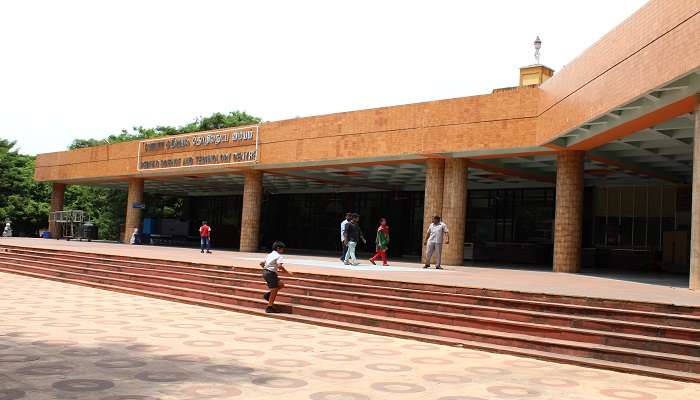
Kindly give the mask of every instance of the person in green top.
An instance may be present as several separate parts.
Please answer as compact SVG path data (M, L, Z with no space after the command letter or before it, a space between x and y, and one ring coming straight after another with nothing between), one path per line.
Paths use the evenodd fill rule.
M386 218L381 218L379 222L380 224L377 230L376 239L376 252L373 257L369 261L374 265L376 265L375 262L377 259L381 258L383 262L383 266L388 266L387 259L387 253L390 240L389 229Z

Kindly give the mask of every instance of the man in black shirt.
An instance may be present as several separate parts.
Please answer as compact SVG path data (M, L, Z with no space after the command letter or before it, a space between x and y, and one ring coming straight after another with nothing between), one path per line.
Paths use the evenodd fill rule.
M346 266L351 264L350 260L352 260L352 265L358 265L357 258L355 254L356 246L361 239L363 243L367 243L366 242L359 225L359 214L353 214L351 222L346 225L344 235L344 244L348 247L344 262Z

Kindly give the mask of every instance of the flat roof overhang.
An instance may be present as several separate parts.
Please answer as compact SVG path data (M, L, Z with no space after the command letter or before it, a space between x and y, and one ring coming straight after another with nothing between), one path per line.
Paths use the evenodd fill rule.
M551 152L566 150L585 150L604 163L647 176L674 181L687 181L687 157L680 143L688 142L688 130L674 131L662 125L673 119L689 117L700 89L700 49L697 39L700 34L700 10L695 2L685 2L669 6L669 2L652 0L539 87L524 87L492 94L265 123L261 128L259 162L254 165L231 167L210 166L180 171L143 172L137 169L136 154L141 145L130 142L73 151L44 154L37 156L35 177L39 181L73 183L108 183L135 177L157 180L204 174L237 175L246 167L280 173L284 170L316 170L324 168L363 167L388 164L412 164L424 157L463 157L487 163L511 163L505 159L532 160L512 166L540 172L537 168ZM375 184L371 178L380 172L370 170L368 182ZM404 187L416 184L410 180Z

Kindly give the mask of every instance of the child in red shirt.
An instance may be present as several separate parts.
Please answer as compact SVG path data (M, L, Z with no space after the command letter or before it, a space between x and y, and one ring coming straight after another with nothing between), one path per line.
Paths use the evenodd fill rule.
M207 221L202 221L202 225L200 226L199 231L200 235L201 253L205 253L205 247L207 253L211 253L210 248L210 240L211 228L207 225Z

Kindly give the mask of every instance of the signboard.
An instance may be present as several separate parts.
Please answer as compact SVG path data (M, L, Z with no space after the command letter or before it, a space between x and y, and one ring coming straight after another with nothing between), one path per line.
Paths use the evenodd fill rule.
M137 171L143 171L194 167L221 166L242 163L253 163L258 161L259 135L259 126L249 126L234 128L222 129L217 131L184 135L168 136L155 139L140 141L137 159Z

